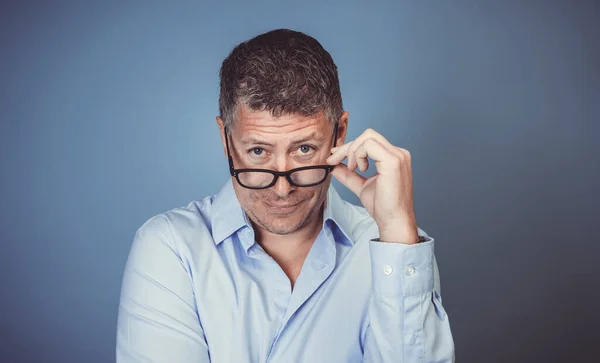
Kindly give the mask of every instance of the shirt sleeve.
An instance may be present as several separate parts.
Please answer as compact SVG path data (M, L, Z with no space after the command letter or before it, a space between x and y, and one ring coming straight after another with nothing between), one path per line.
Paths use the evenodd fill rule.
M455 362L454 345L448 317L443 307L440 292L439 274L434 254L434 239L426 235L425 241L414 245L382 242L370 240L370 247L372 274L372 297L368 314L370 323L366 333L364 345L364 362L403 362L410 363L433 362Z
M207 344L196 309L191 282L185 266L173 245L169 223L165 216L157 216L145 223L136 233L125 269L121 291L117 328L116 362L120 363L139 362L189 362L206 363L210 361Z

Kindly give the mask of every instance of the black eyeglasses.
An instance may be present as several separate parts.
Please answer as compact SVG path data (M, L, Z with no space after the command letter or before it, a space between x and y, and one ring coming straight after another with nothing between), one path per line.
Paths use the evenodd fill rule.
M250 189L266 189L272 187L276 182L279 177L285 177L291 185L299 187L311 187L323 183L326 179L328 175L334 167L330 165L322 165L308 166L292 169L288 171L281 172L265 169L235 169L229 148L227 129L224 129L226 142L227 154L231 176L235 177L238 183L243 187ZM337 120L334 126L334 134L333 147L336 146L338 126Z

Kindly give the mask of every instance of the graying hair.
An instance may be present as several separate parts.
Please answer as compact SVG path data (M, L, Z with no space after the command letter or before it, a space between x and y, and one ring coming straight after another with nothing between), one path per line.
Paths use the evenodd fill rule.
M230 131L235 120L239 107L243 105L255 111L269 111L275 117L297 113L306 116L312 116L322 111L331 122L337 121L343 111L337 68L331 56L317 40L303 33L286 29L277 29L257 36L236 46L222 64L220 71L220 83L219 110L225 126Z

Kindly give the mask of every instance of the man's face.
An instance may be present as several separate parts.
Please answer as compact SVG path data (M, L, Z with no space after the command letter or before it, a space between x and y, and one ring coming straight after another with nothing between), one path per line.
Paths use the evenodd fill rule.
M236 169L248 168L267 169L277 171L286 171L300 167L314 165L325 165L333 143L333 125L322 113L312 116L303 116L298 114L286 115L278 118L274 117L267 111L253 111L245 107L239 107L236 121L233 126L229 141L231 155ZM233 184L238 200L252 222L270 232L281 235L292 233L300 229L316 218L320 217L321 208L326 197L331 175L321 184L310 187L300 187L292 186L285 177L279 177L275 185L268 189L256 190L244 188L234 180ZM347 114L345 112L338 128L338 146L342 142L345 135ZM222 126L220 135L224 137ZM218 118L219 126L223 122Z

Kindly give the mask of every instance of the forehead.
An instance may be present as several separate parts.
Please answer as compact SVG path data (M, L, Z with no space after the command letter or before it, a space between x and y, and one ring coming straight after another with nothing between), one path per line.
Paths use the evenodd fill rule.
M326 133L329 129L329 121L323 112L314 115L306 116L297 113L293 114L288 114L277 117L273 116L270 111L259 111L251 110L246 107L239 107L235 123L233 127L241 132L242 135L247 133L276 134L290 134L315 132L320 133Z

